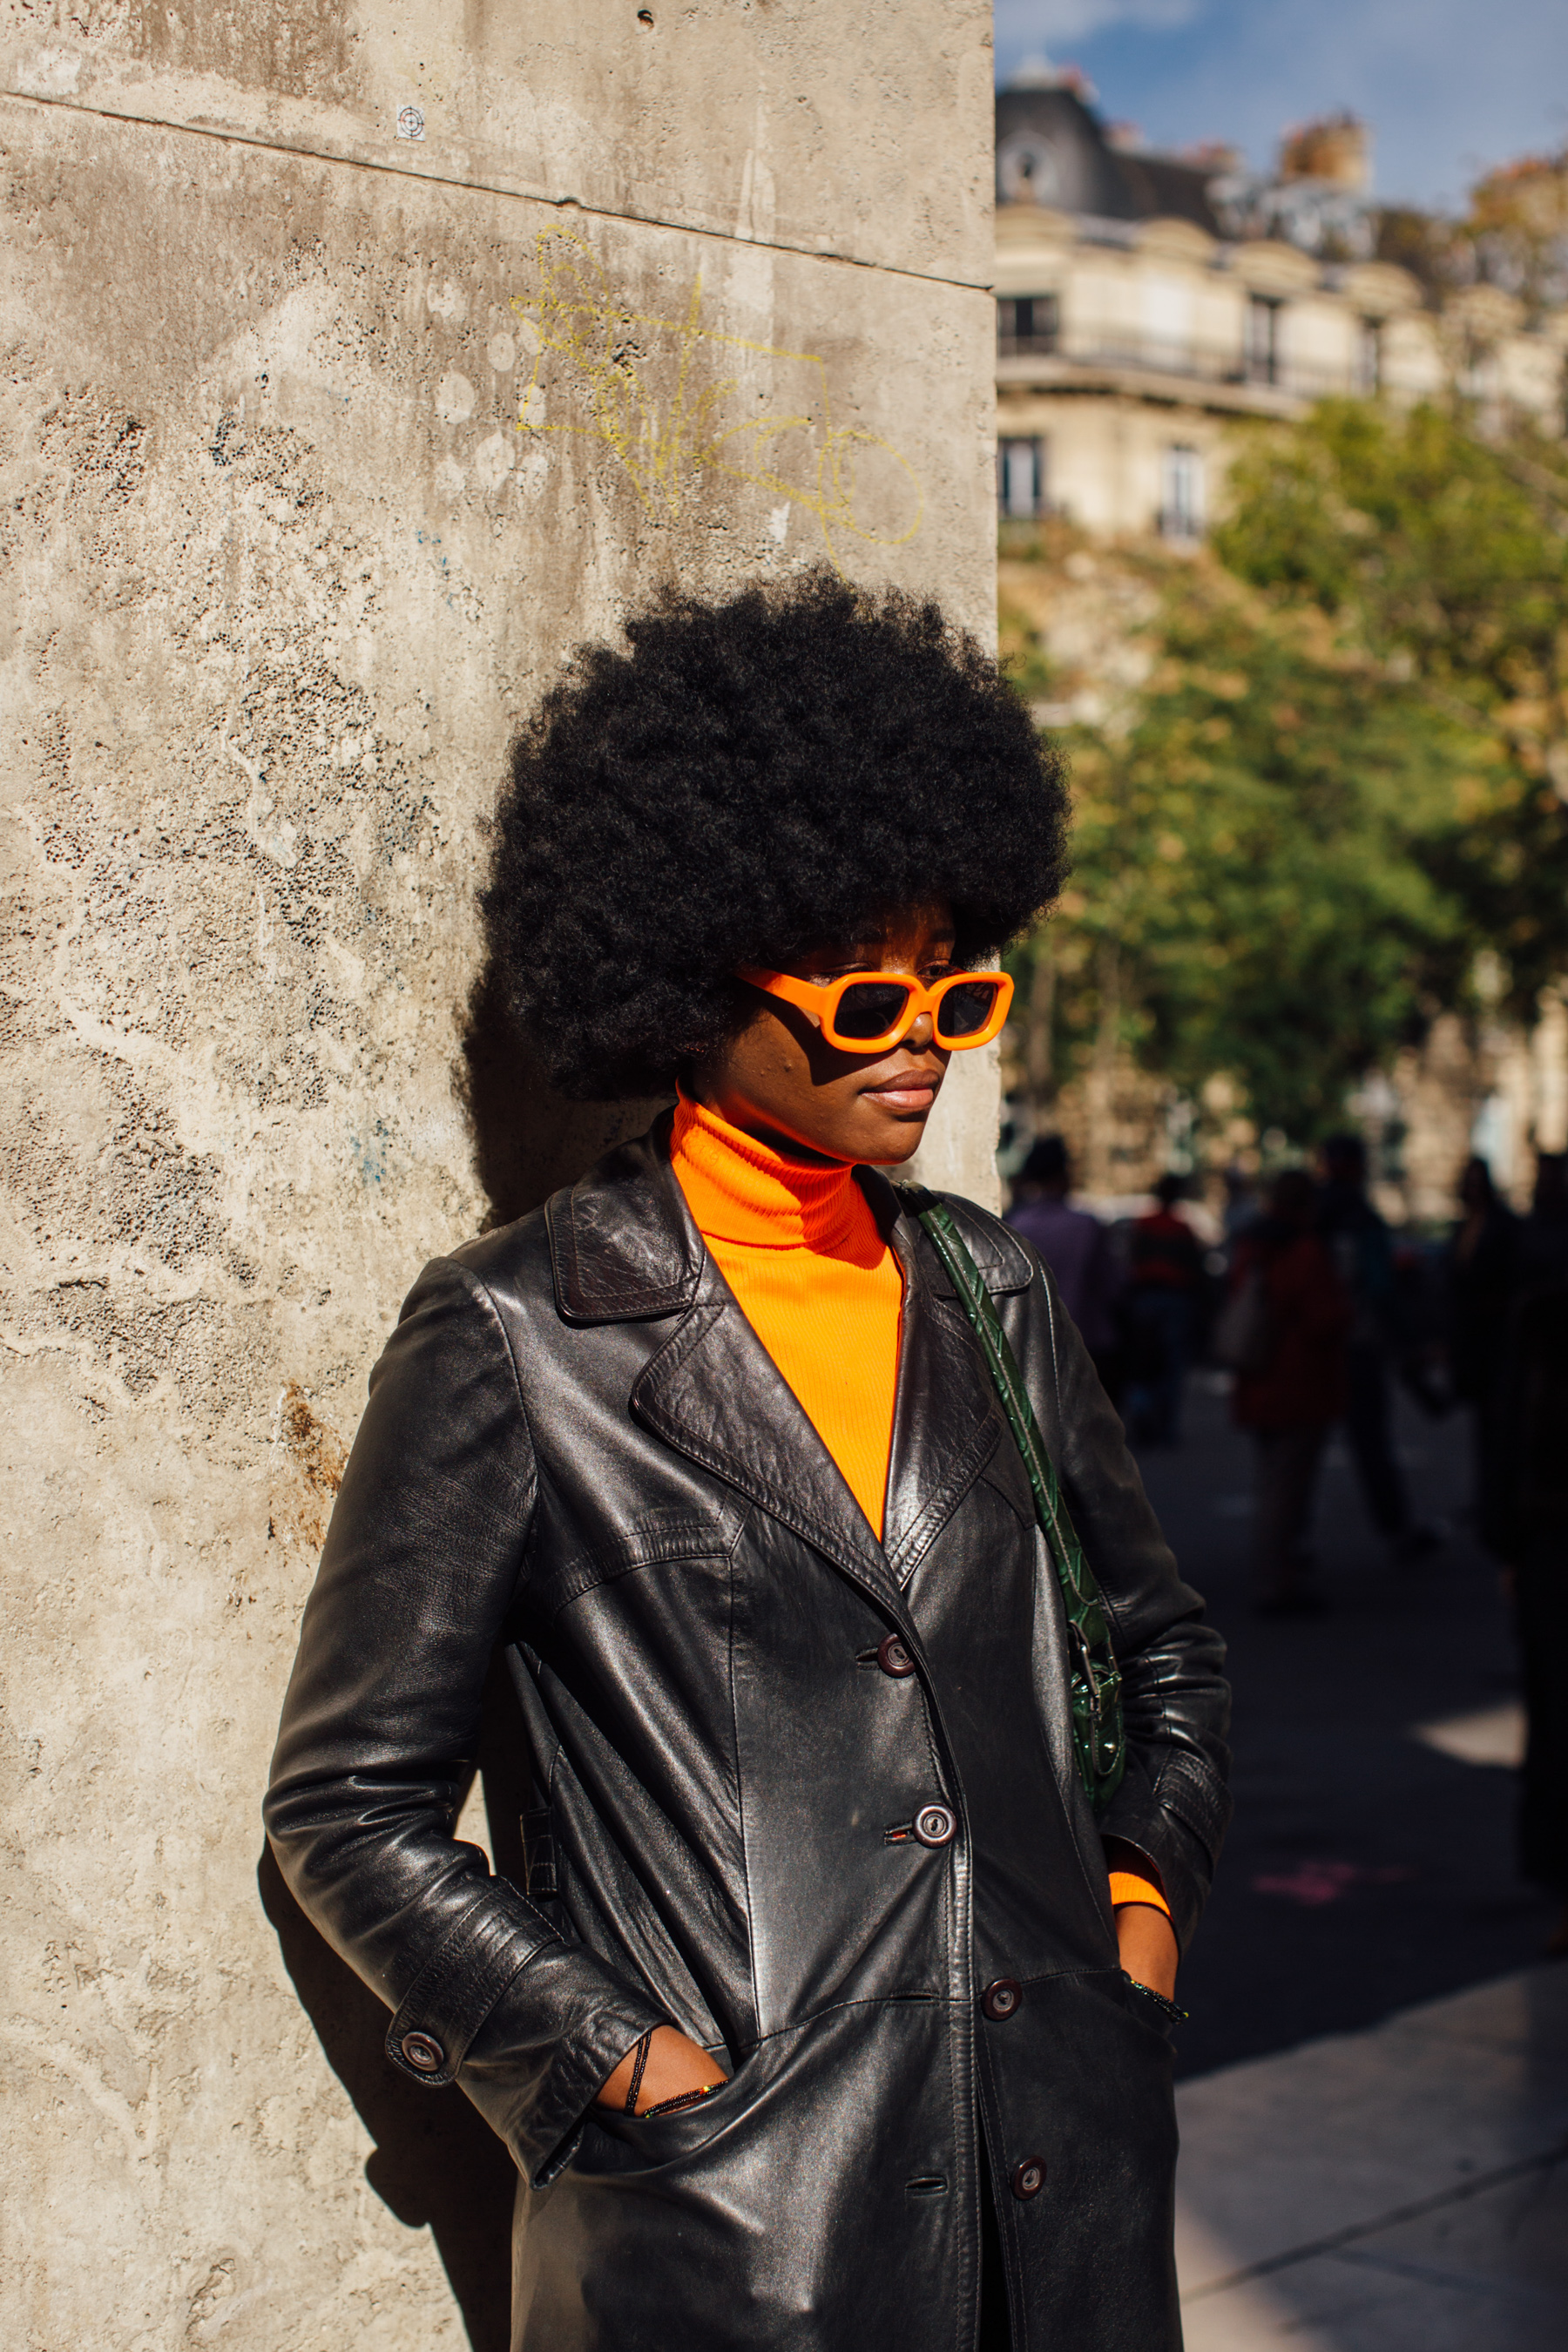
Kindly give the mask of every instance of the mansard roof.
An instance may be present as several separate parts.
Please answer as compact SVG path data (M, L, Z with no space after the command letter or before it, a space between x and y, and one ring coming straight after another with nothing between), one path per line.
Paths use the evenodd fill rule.
M1207 194L1214 166L1111 146L1103 123L1070 86L1059 85L1005 88L996 94L997 204L1036 203L1063 212L1128 223L1164 216L1189 220L1216 238L1224 234Z

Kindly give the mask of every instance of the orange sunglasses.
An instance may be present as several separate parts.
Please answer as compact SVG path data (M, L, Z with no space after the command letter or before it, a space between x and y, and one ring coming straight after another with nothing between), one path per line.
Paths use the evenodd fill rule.
M826 984L814 984L778 971L742 967L738 978L799 1008L816 1021L825 1041L838 1050L859 1054L879 1053L899 1045L922 1013L931 1013L935 1041L944 1050L963 1050L985 1045L996 1036L1005 1022L1013 994L1013 979L1003 971L951 971L929 988L910 974L855 971Z

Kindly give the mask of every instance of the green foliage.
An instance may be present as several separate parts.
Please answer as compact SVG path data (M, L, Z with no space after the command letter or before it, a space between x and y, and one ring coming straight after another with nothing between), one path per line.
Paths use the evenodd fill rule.
M1560 671L1568 574L1568 469L1558 446L1481 440L1460 415L1426 405L1401 418L1379 404L1345 399L1326 403L1295 433L1257 437L1231 472L1233 512L1214 534L1215 551L1240 578L1348 618L1369 652L1405 656L1426 679L1448 685L1479 710L1536 690Z
M1257 1120L1300 1137L1336 1118L1345 1088L1417 1020L1421 992L1434 964L1451 955L1459 923L1452 901L1412 853L1416 838L1441 827L1457 763L1453 728L1294 616L1283 618L1213 572L1193 570L1169 592L1159 626L1161 656L1126 740L1081 739L1075 765L1077 861L1063 927L1116 940L1120 985L1142 1059L1191 1092L1219 1070L1241 1084ZM1084 1046L1100 1018L1100 957L1068 953L1063 976L1063 1021Z
M1252 1119L1303 1141L1341 1119L1346 1089L1417 1034L1437 1006L1462 1004L1479 949L1500 954L1520 1008L1563 963L1568 867L1568 467L1552 444L1482 441L1456 415L1327 403L1302 426L1260 436L1232 473L1233 510L1214 541L1219 561L1172 565L1152 636L1152 669L1121 727L1075 732L1076 868L1062 910L1026 956L1049 955L1056 977L1049 992L1058 1077L1103 1046L1109 1019L1144 1066L1195 1097L1216 1072L1243 1090Z
M1234 513L1215 535L1216 553L1241 578L1265 590L1279 607L1328 614L1384 672L1392 690L1407 684L1428 710L1447 715L1473 746L1447 822L1437 825L1420 853L1426 869L1457 900L1471 948L1491 947L1505 958L1518 1010L1561 968L1568 894L1568 457L1562 446L1527 434L1482 438L1463 415L1425 406L1402 418L1369 403L1328 402L1295 433L1256 442L1233 473Z

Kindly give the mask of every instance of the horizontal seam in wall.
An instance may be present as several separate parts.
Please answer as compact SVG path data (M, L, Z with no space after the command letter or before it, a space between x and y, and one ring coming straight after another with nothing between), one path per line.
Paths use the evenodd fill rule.
M948 277L851 255L827 253L772 239L742 236L655 215L613 211L584 203L574 196L413 169L397 162L345 155L327 149L271 140L248 132L181 121L150 112L91 105L78 99L49 98L6 89L0 95L23 107L37 107L185 134L227 144L238 144L277 155L299 157L351 169L388 174L442 187L539 204L594 218L674 231L730 246L741 246L906 278L918 283L950 286L958 290L990 294L991 283Z

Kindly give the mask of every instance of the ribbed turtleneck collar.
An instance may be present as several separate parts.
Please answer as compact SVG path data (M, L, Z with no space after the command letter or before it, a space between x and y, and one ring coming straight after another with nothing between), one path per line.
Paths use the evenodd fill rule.
M707 1237L762 1247L806 1248L824 1255L840 1255L851 1241L864 1241L875 1216L848 1164L822 1168L792 1160L734 1128L716 1112L681 1094L676 1111L671 1139L672 1164L699 1228Z

